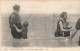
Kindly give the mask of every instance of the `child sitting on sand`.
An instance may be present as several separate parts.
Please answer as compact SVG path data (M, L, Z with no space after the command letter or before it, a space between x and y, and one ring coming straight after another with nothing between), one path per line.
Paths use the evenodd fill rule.
M27 26L28 28L28 22L26 20L23 24L23 25L22 29L19 29L14 25L17 31L22 33L21 34L21 35L23 39L27 39L27 34L28 30Z

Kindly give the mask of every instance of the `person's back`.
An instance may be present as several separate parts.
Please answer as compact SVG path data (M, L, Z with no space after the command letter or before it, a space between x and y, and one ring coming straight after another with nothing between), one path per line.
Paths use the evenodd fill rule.
M76 24L75 29L80 30L80 18L79 18Z
M14 38L18 39L22 38L21 37L20 33L18 33L15 27L14 26L14 25L19 29L23 28L22 27L20 18L18 13L19 11L19 7L20 6L17 5L13 6L13 8L14 12L10 15L9 20L10 27L11 29L11 33Z
M63 33L60 29L59 21L60 23L60 21L64 22L60 19L57 23L57 31L56 29L55 35L56 37L61 36L63 36Z
M77 31L80 30L80 18L79 18L76 24L75 28ZM79 36L79 46L80 44L80 34ZM77 33L77 32L76 31L76 33Z

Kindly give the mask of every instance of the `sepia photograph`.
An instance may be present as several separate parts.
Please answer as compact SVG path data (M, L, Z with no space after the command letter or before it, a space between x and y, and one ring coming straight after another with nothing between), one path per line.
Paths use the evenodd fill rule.
M29 0L23 1L25 0L21 1L23 0L19 1L20 0L15 1L17 0L12 1L8 0L10 1L1 1L0 4L1 5L0 8L1 18L0 16L1 20L1 27L0 29L2 33L0 33L1 37L1 46L4 47L43 47L47 48L62 47L80 47L80 0Z

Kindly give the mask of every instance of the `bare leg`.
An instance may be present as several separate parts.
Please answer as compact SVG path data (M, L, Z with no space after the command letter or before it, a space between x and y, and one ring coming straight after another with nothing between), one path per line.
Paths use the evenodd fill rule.
M78 30L74 31L76 32L73 32L69 38L71 41L73 39L76 34Z
M76 34L78 30L77 30L70 35L72 36L66 37L68 38L64 41L67 43L68 41L70 44L70 42L74 37Z
M76 30L76 31L72 33L70 37L66 37L68 38L64 41L66 42L69 42L73 39L76 34L78 30Z

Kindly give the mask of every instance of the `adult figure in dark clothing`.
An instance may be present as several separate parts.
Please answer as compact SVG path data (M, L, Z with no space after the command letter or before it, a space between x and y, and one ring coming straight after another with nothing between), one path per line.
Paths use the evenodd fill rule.
M79 29L80 31L80 18L79 18L76 24L76 33ZM79 46L80 44L80 34L79 36Z
M79 29L80 31L80 18L79 18L76 24L75 28L75 32L73 32L71 36L67 39L67 41L71 41L74 37L78 31ZM79 46L80 44L80 34L79 36Z
M69 27L69 23L67 21L67 15L69 15L65 12L62 12L60 15L60 19L57 23L57 29L55 33L55 35L56 37L63 36L65 37L70 36L70 32L72 29L72 27Z
M23 28L22 27L20 17L18 13L19 13L20 7L19 5L14 5L13 8L14 12L10 15L9 20L10 27L11 29L11 33L13 37L13 38L17 39L21 39L21 33L19 32L17 32L16 27L15 29L14 25L19 29Z

